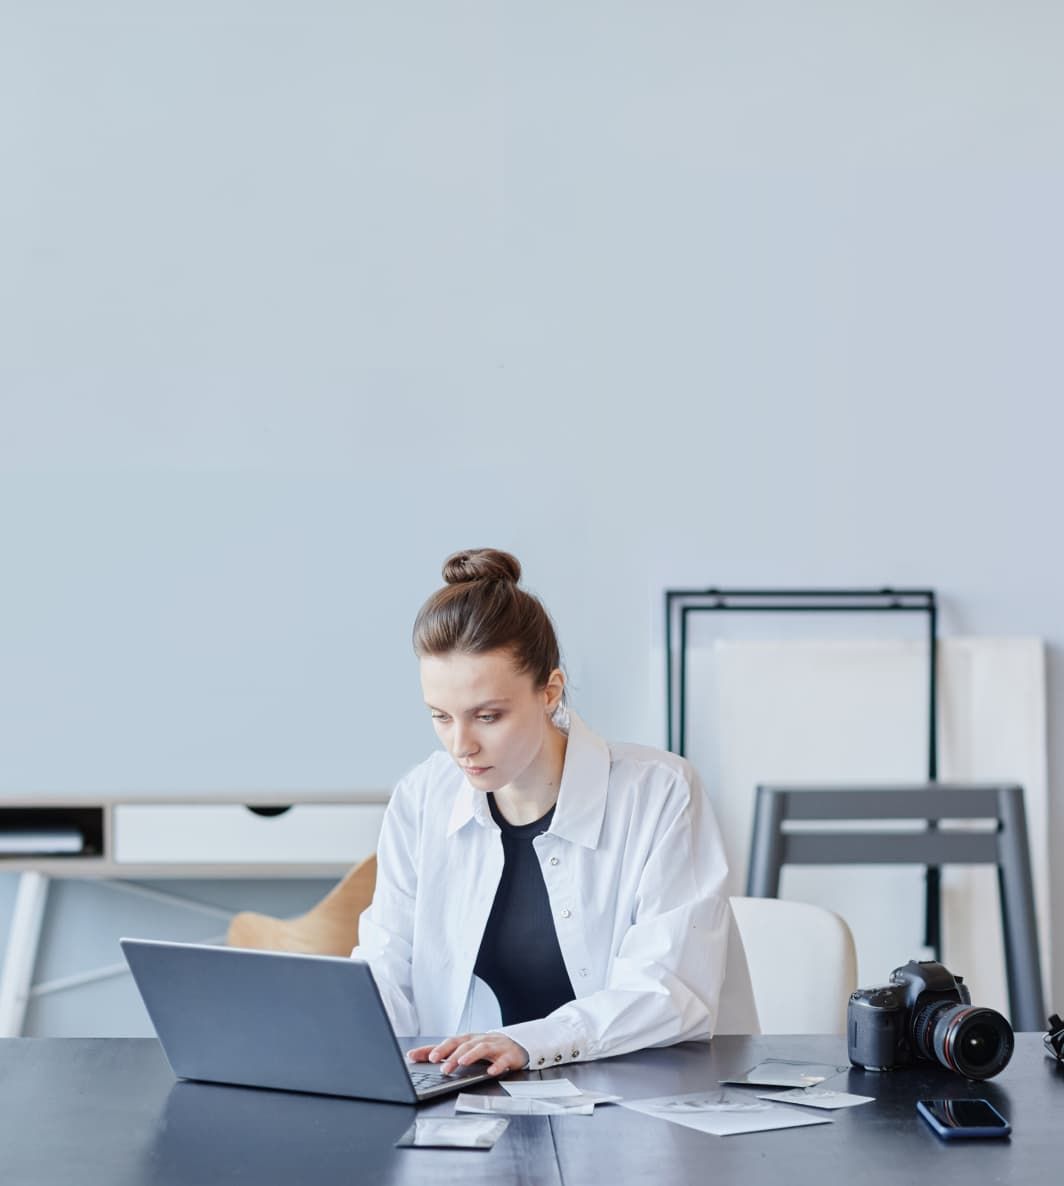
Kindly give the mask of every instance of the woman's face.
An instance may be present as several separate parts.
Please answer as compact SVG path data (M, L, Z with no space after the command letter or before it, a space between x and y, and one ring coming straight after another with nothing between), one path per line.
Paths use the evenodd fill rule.
M419 661L422 689L438 737L474 788L488 793L517 782L539 756L553 726L550 719L561 697L565 679L560 670L553 672L545 688L536 689L532 675L517 670L511 651L503 649L481 654L456 653L424 657Z

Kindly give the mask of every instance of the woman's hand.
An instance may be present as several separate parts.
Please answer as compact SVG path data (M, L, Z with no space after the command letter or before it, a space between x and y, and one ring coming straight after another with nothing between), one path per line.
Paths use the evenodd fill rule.
M447 1075L460 1066L467 1066L482 1060L490 1061L487 1072L493 1075L500 1075L508 1071L522 1069L527 1065L529 1055L524 1048L503 1034L495 1033L474 1033L446 1039L434 1046L423 1046L408 1051L408 1059L417 1062L443 1063L441 1069Z

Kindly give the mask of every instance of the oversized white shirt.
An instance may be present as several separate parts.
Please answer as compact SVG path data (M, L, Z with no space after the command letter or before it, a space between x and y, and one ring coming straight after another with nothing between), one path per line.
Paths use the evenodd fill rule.
M351 955L369 963L396 1033L447 1036L486 1031L505 1033L527 1050L531 1068L619 1054L644 1047L710 1037L714 1027L727 947L728 913L724 885L727 870L719 828L697 773L686 760L665 752L633 744L607 744L573 713L557 805L549 830L533 840L575 999L541 1019L503 1026L495 996L473 970L504 865L502 838L483 793L472 787L448 754L440 750L412 771L395 789L381 829L375 899L360 921L360 944Z

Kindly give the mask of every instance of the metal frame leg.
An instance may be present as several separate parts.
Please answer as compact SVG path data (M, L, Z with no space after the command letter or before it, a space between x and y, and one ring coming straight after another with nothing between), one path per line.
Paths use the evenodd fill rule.
M1022 788L1008 787L1001 790L998 796L998 812L1000 823L998 873L1011 1019L1014 1028L1023 1031L1043 1031L1046 1027L1033 887Z
M0 1037L16 1037L21 1035L27 1005L31 990L33 973L46 905L49 877L38 872L28 871L20 875L0 981Z
M101 880L93 884L123 893L139 895L150 900L193 910L230 922L234 912L181 895L126 881ZM26 996L34 998L129 974L129 965L125 960L35 984L25 983ZM205 944L223 944L227 937L225 932L196 941Z
M750 897L778 897L784 839L782 829L785 805L785 794L759 787L757 793L749 862L748 866L746 895Z

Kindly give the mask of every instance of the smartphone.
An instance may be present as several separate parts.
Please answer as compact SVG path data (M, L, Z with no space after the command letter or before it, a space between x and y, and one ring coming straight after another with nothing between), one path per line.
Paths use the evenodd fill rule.
M1007 1137L1011 1131L1010 1123L985 1099L924 1099L917 1102L917 1110L941 1139L975 1138L998 1138Z

